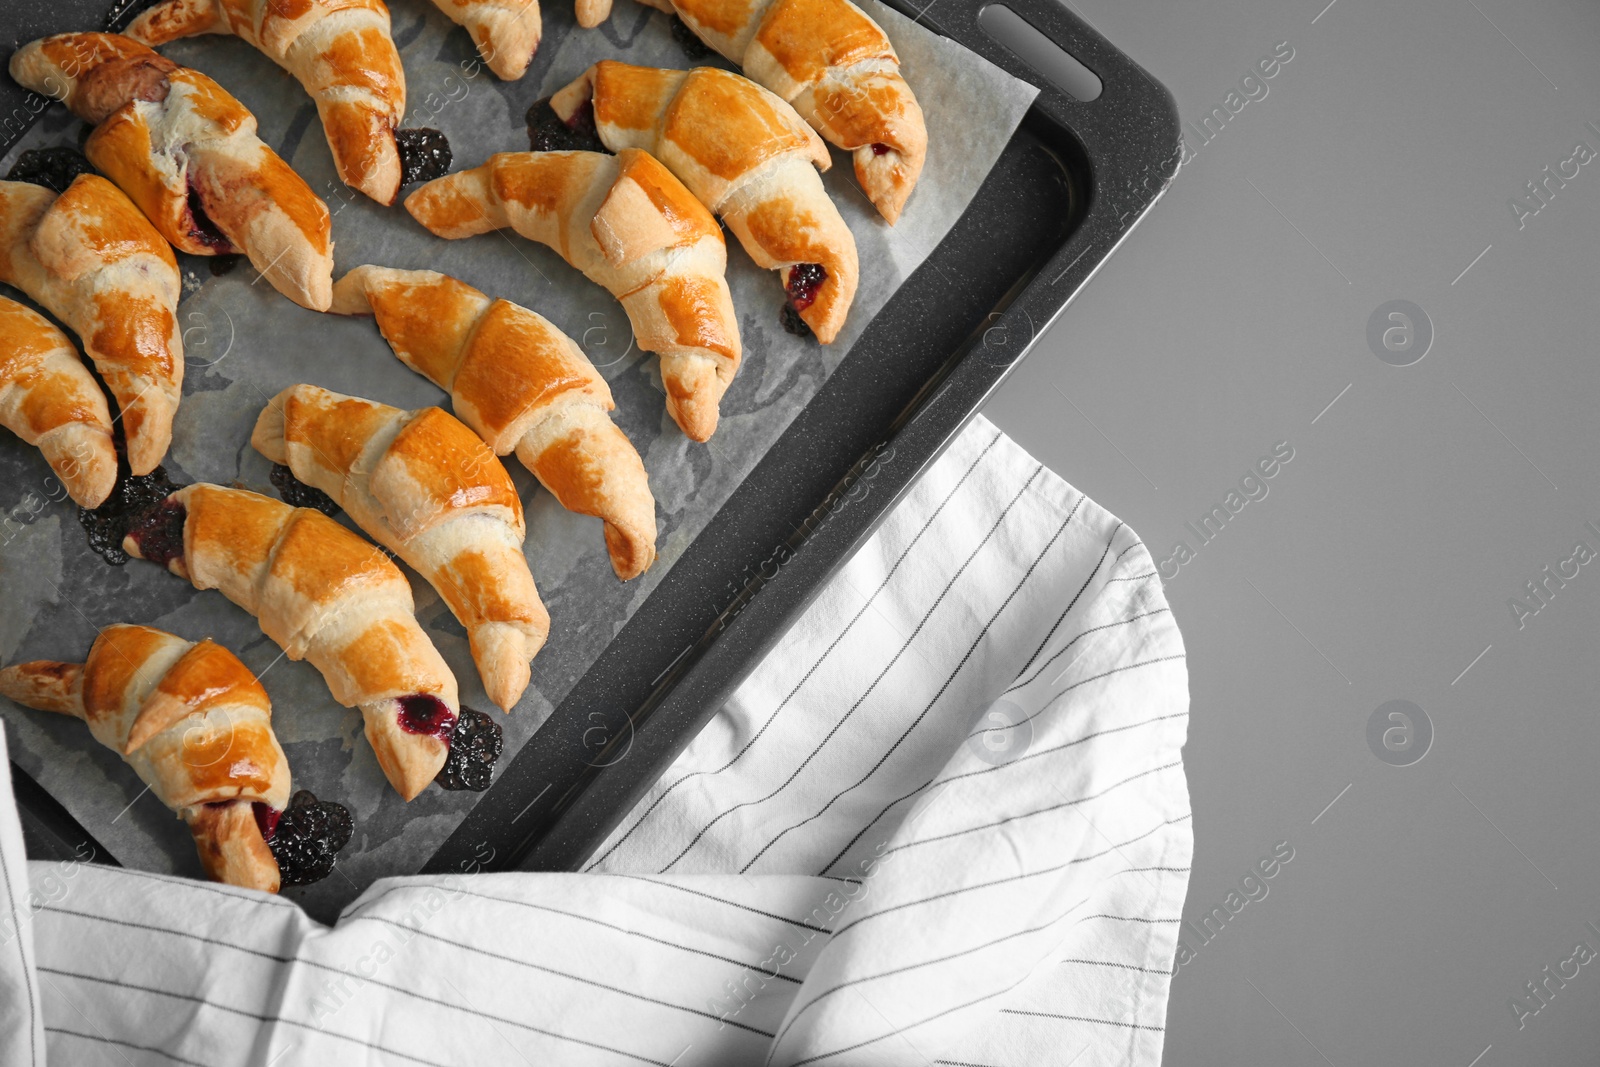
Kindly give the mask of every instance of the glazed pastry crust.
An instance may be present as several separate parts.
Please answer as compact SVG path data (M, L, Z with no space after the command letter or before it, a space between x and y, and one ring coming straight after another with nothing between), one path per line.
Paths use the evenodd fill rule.
M897 221L924 167L928 142L924 114L899 69L899 59L882 27L848 0L672 0L678 15L705 43L744 69L745 75L783 98L827 141L851 153L857 180L882 216L892 224Z
M297 479L328 494L374 539L397 554L431 583L467 630L471 650L491 700L507 712L519 700L530 679L529 663L549 634L549 615L540 599L523 552L526 529L521 502L505 468L476 434L437 406L411 412L308 385L296 385L278 394L258 418L251 440L255 448L271 461L287 465Z
M394 132L403 117L406 99L404 72L390 33L390 15L382 0L306 0L291 4L278 0L167 0L143 12L126 30L127 37L152 47L197 34L232 34L246 41L296 78L315 101L340 179L382 204L391 204L398 194L402 169Z
M827 141L851 153L857 179L876 208L891 225L897 221L923 169L928 148L924 115L899 69L899 59L882 28L850 0L643 0L647 5L677 16L705 43L743 69L746 76L784 99ZM590 29L609 17L612 0L579 0L579 24Z
M737 321L725 278L726 249L719 226L706 208L657 160L639 149L625 149L615 157L593 152L500 153L479 167L429 182L406 198L406 209L434 234L452 239L506 227L548 246L622 302L640 349L659 354L668 411L686 435L697 441L707 441L716 429L721 399L736 374L742 353Z
M643 464L632 444L607 414L615 405L607 385L578 347L544 318L507 300L493 300L467 284L434 272L398 270L368 265L353 270L335 285L335 313L371 315L399 359L449 393L457 415L499 456L513 451L567 510L601 518L611 563L619 578L628 580L641 574L655 560L655 508Z
M326 310L330 297L332 266L331 220L326 206L282 159L257 137L254 116L215 82L191 68L179 67L131 39L112 33L62 34L32 42L12 55L9 72L22 85L65 102L73 113L97 126L84 146L87 157L137 204L163 237L179 250L202 256L243 252L279 291L307 308Z
M11 300L0 298L0 423L30 445L38 447L72 499L82 507L93 508L102 504L113 488L118 468L106 400L66 335L38 313Z
M711 67L683 71L634 66L606 59L551 97L551 106L560 117L569 121L589 102L601 142L614 151L637 147L653 154L709 209L724 221L760 267L779 271L786 289L797 265L820 264L826 275L800 316L824 345L832 341L843 324L858 285L859 265L855 240L816 173L832 164L825 143L784 100L747 78Z
M161 801L188 823L207 874L219 881L273 893L279 889L279 869L253 815L252 802L282 810L288 803L291 786L288 763L271 727L269 698L251 671L226 649L209 640L194 643L151 627L117 624L102 630L83 665L39 660L0 670L0 694L31 707L83 718L96 740L120 754Z
M215 589L257 618L262 630L293 660L307 660L323 675L335 700L345 707L361 707L367 736L388 779L405 800L411 800L436 777L448 755L448 745L436 736L407 732L399 723L399 698L414 695L434 696L454 714L460 714L456 683L442 657L417 622L409 582L387 556L344 527L320 513L246 491L201 483L183 488L167 499L184 507L183 552L168 568L200 589ZM143 558L132 536L122 546L132 556Z
M0 280L21 289L75 331L119 406L132 472L146 475L158 465L170 444L172 422L179 403L184 364L176 311L182 285L171 249L127 196L104 178L81 174L59 198L51 189L23 182L0 182Z

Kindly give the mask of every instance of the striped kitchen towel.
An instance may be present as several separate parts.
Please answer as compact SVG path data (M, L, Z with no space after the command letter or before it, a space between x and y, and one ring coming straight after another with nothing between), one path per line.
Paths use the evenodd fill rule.
M0 872L6 943L0 947L0 1052L6 1064L378 1065L625 1064L804 1064L1157 1065L1193 839L1181 753L1186 734L1187 686L1181 639L1148 553L1133 532L978 418L952 445L579 874L471 874L383 879L324 928L287 901L235 889L85 864L25 862L8 788L0 815Z

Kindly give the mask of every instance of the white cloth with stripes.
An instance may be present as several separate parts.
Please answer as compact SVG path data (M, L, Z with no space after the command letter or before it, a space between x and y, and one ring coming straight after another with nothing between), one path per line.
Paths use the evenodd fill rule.
M85 864L27 864L7 787L0 825L6 944L0 947L0 1051L5 1063L254 1065L775 1064L1157 1065L1193 839L1180 750L1186 737L1187 687L1182 644L1149 556L1132 531L978 418L923 478L580 874L466 874L381 880L327 929L286 901L219 886Z

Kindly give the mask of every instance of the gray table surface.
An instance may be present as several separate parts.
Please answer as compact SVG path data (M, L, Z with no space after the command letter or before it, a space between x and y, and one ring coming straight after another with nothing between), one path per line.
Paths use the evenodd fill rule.
M1600 789L1597 785L1600 569L1600 484L1594 415L1600 396L1595 285L1600 243L1600 148L1600 6L1575 0L1334 0L1163 3L1156 0L1076 0L1072 7L1174 91L1193 155L1155 208L986 407L987 415L1056 471L1130 523L1151 547L1187 642L1192 702L1187 762L1197 844L1183 938L1193 955L1175 976L1166 1037L1167 1064L1416 1065L1596 1064L1600 1043ZM1283 41L1294 55L1265 85L1240 81ZM1239 883L1283 841L1294 854L1271 881ZM1294 454L1269 480L1239 482L1282 441ZM1432 343L1418 362L1428 325L1387 316L1389 301L1411 301L1431 323ZM1199 520L1219 504L1225 520L1198 537Z

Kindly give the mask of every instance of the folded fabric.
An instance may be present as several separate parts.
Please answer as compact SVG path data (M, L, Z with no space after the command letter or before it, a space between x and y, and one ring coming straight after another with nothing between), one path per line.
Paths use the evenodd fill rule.
M24 888L21 843L8 788L0 815L0 913L10 916L0 954L0 1057L18 1063L146 1062L208 1065L569 1063L574 1064L1056 1064L1110 1062L1156 1067L1193 839L1180 751L1186 737L1187 689L1182 643L1147 551L1129 528L1046 470L979 417L928 472L579 874L475 873L380 880L325 928L283 898L84 863L28 863Z

